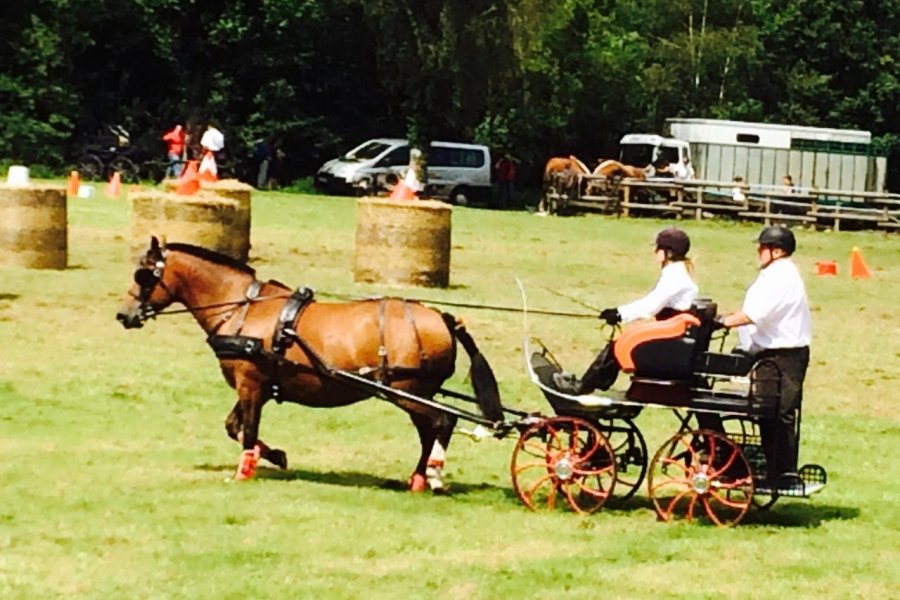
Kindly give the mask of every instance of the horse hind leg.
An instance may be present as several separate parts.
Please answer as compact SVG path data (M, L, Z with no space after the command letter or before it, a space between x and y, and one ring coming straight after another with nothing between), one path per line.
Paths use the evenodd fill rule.
M458 418L454 415L440 415L435 421L436 438L427 462L426 471L426 483L433 493L437 494L446 493L446 488L444 477L444 470L446 462L446 452Z
M421 445L421 454L418 462L410 478L409 485L410 491L414 493L425 492L427 484L427 468L428 460L434 447L437 436L432 416L413 412L409 412L411 419L418 433Z

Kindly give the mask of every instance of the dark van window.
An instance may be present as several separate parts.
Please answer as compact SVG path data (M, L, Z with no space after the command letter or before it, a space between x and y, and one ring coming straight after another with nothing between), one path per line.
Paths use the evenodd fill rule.
M378 164L385 167L405 165L409 164L410 157L409 146L405 145L396 148L383 157Z
M485 162L483 151L472 149L439 147L432 147L428 159L429 165L437 167L456 167L477 168L483 166Z

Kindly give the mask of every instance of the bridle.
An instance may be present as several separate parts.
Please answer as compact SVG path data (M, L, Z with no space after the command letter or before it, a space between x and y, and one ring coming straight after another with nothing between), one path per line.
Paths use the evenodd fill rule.
M174 298L174 294L163 281L166 256L165 251L162 251L161 257L150 266L144 265L146 258L141 261L141 265L134 273L134 281L139 286L138 295L128 292L139 302L138 311L138 321L142 323L155 318L159 313L150 303L150 298L157 287L161 287L168 295L170 301Z
M158 285L169 296L166 304L170 304L175 298L175 293L162 281L166 264L166 251L161 249L161 256L150 265L146 265L147 257L142 260L140 266L134 273L134 281L139 287L138 294L128 293L139 302L138 311L138 320L141 324L160 315L167 315L188 313L219 308L245 306L245 313L249 304L271 299L288 298L288 294L280 293L263 296L257 295L263 283L255 279L251 284L244 298L238 300L226 301L180 309L162 311L158 310L150 304L150 298ZM231 316L234 311L224 311L225 315L219 322L215 329Z

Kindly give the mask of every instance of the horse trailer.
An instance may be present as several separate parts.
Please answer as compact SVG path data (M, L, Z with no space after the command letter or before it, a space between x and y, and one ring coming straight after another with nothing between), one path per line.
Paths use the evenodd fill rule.
M887 158L876 154L871 144L871 133L866 131L769 124L722 120L685 118L669 118L666 123L671 137L689 143L697 179L717 181L730 181L739 175L750 184L779 186L783 176L790 175L797 187L864 192L883 192L886 188Z

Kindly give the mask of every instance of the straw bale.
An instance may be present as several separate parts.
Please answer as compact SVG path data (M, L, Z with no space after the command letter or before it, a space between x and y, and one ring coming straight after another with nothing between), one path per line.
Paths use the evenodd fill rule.
M246 261L248 257L250 244L249 202L245 204L237 200L202 190L194 195L181 195L157 191L147 191L130 194L132 205L132 232L130 249L131 259L135 260L145 251L152 235L163 236L169 242L189 243L222 253L236 259Z
M355 244L354 276L356 281L392 284L409 284L433 287L446 287L449 283L451 236L451 207L445 203L434 201L395 201L385 198L360 198L357 203L357 220Z
M67 206L66 189L62 186L46 185L14 186L0 184L0 266L46 269L65 269L67 265Z

